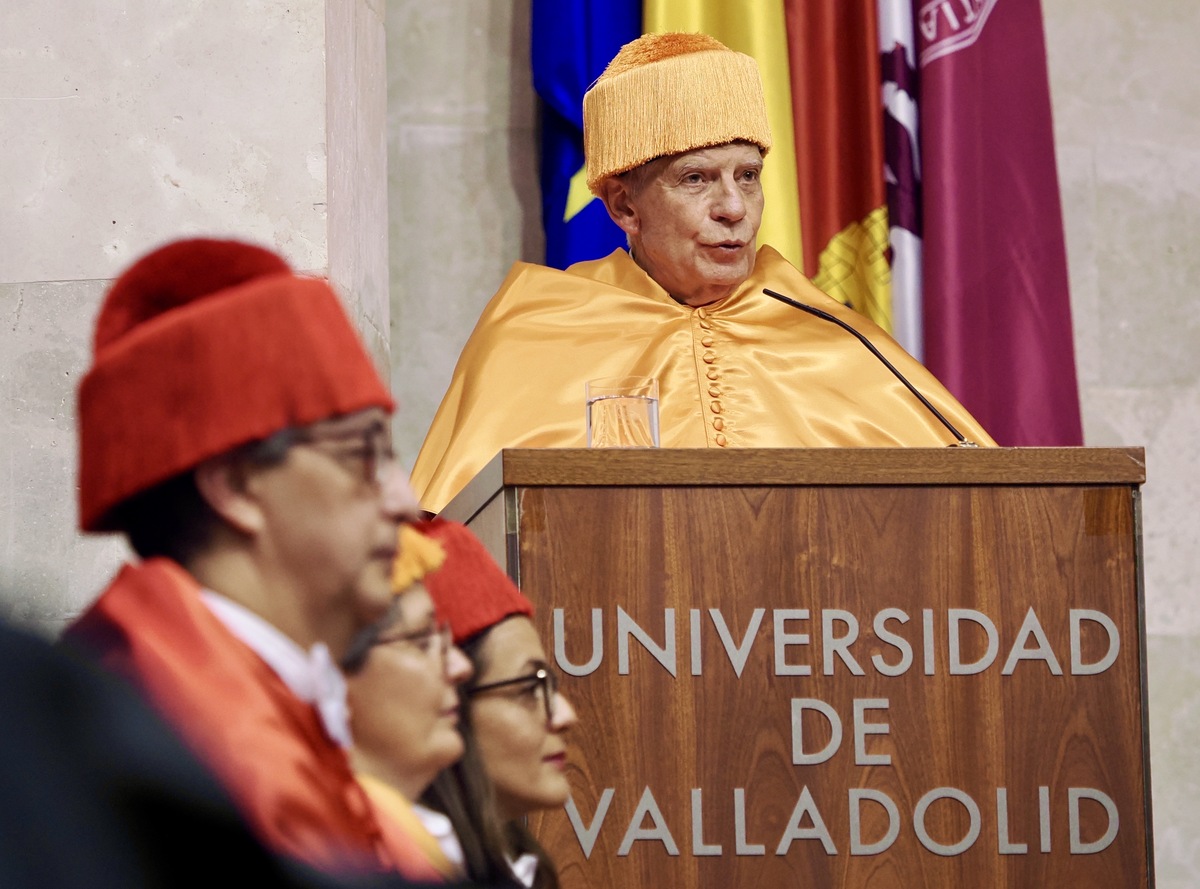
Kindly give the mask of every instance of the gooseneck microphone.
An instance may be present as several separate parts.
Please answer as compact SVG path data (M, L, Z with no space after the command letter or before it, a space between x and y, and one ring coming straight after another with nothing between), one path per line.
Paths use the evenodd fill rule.
M950 447L979 447L978 444L965 438L903 375L877 348L864 334L832 314L790 298L772 290L764 288L763 293L788 305L819 318L833 323L857 338L923 405L935 417L952 433L956 440Z

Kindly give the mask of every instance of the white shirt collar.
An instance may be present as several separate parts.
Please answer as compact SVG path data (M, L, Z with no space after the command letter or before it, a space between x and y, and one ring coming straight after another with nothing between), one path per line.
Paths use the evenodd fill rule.
M447 858L461 870L465 868L464 855L461 845L450 820L445 814L429 808L418 803L413 803L413 810L428 832L436 839ZM514 861L509 859L509 866L515 878L525 887L532 887L539 861L533 853L524 853Z
M334 662L326 645L318 642L306 652L294 641L260 616L230 599L205 588L200 594L204 603L229 631L253 650L280 678L298 698L316 708L326 732L340 747L348 749L352 744L350 731L345 678Z
M537 856L531 853L524 853L515 860L509 862L513 874L524 887L533 887L539 861Z
M446 858L460 871L465 870L465 856L460 842L449 819L445 814L417 803L413 803L412 807L415 814L430 835L434 837Z

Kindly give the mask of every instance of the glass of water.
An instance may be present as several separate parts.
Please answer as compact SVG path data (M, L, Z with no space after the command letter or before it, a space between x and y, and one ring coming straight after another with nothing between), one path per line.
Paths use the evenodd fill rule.
M585 385L586 403L587 447L608 448L659 447L658 381L652 377L616 377L590 380Z

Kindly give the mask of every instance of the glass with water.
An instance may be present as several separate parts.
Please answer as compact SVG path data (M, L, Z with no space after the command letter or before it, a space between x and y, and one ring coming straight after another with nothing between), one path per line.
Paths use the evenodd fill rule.
M585 386L587 439L588 447L608 448L659 447L658 383L654 377L615 377L588 381Z

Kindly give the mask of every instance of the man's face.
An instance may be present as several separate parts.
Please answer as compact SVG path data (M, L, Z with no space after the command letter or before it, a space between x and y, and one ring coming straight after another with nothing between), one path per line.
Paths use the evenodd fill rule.
M293 604L291 633L302 645L324 640L335 658L341 658L355 633L384 616L393 600L390 585L391 566L396 553L399 521L416 517L417 507L405 475L392 459L387 414L380 409L373 409L318 423L303 430L303 439L291 447L282 463L256 472L252 482L262 511L262 525L256 541L276 589L271 591Z
M692 306L706 305L731 295L754 270L756 239L763 212L763 194L760 180L763 163L759 147L750 144L732 143L656 160L625 180L627 208L610 206L610 213L629 236L633 255L640 266L676 300Z

